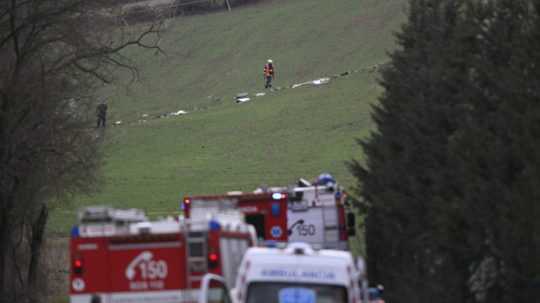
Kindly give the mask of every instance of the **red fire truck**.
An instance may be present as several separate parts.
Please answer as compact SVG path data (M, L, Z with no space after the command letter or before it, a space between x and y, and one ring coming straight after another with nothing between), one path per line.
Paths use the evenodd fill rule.
M355 218L353 213L348 211L345 206L346 194L335 182L313 184L301 178L294 187L276 187L259 189L252 193L232 192L224 195L191 196L183 197L182 208L186 217L197 217L211 211L222 211L228 209L237 209L244 213L246 222L254 226L259 240L285 242L305 242L317 248L348 250L348 237L355 234Z
M256 242L254 227L244 223L240 213L214 214L204 218L189 220L171 218L155 221L148 221L142 212L137 210L121 210L103 207L91 207L82 211L79 216L79 224L73 228L70 244L71 263L70 284L70 303L90 303L93 297L100 297L100 302L113 303L127 302L134 303L145 302L166 303L197 302L202 279L205 274L209 273L222 276L227 286L231 287L235 280L237 270L244 252Z

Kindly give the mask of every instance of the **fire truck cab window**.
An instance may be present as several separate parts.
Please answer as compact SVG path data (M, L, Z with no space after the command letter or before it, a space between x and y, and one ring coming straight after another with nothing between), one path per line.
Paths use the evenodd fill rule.
M247 224L250 224L254 226L256 230L257 236L260 240L260 238L265 239L266 235L265 234L265 219L263 214L251 214L245 216L245 220Z

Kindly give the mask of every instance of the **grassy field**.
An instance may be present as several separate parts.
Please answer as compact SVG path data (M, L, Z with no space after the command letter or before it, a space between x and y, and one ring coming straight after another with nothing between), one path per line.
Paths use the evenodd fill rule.
M178 202L183 195L220 193L231 190L251 190L260 185L285 185L300 177L312 178L324 171L330 172L349 188L355 183L344 163L352 158L361 159L361 151L354 141L368 134L373 125L370 119L370 106L381 92L376 82L376 74L361 72L338 78L323 86L280 89L245 104L235 104L233 98L239 92L257 93L263 90L262 68L267 58L274 59L277 72L275 86L286 88L293 84L371 66L387 61L387 51L393 47L393 33L404 18L405 0L274 0L225 12L169 20L160 44L166 56L134 49L128 54L138 63L141 73L140 81L127 88L120 85L103 88L103 94L110 99L110 121L123 120L123 125L107 128L104 144L103 186L96 195L79 197L52 212L49 228L56 233L66 233L76 218L75 211L80 205L97 204L144 208L153 216L178 211ZM136 123L144 113L150 116L185 109L188 115L158 119L146 119L147 123Z

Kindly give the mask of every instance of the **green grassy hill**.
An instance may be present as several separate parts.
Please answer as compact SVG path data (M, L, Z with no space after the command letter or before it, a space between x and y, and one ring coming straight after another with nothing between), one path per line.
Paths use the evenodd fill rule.
M108 204L116 206L144 208L152 214L168 213L177 210L181 195L220 193L231 190L251 190L260 185L285 185L302 176L312 178L324 171L332 172L344 185L350 186L354 183L344 164L353 157L359 158L361 152L354 139L367 135L372 126L369 114L371 105L382 91L376 84L376 74L361 72L334 79L328 85L278 90L244 104L235 104L233 98L239 92L257 93L263 90L262 68L267 58L274 59L277 75L275 86L288 87L292 84L371 66L387 61L386 52L393 47L393 33L404 18L405 0L274 0L225 12L169 20L160 45L167 55L161 55L135 50L129 54L139 64L141 80L129 88L112 86L104 88L104 94L110 97L110 121L123 120L123 125L107 128L104 145L103 185L100 192L90 197L80 197L68 205L53 211L50 226L53 231L67 232L69 225L75 221L75 211L78 206L89 204ZM190 114L137 123L143 113L152 116L184 109Z

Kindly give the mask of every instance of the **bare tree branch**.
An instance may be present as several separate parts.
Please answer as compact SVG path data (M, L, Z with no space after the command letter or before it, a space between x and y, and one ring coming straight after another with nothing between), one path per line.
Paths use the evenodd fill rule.
M17 32L18 30L16 26L16 18L17 10L15 9L16 5L16 0L11 0L11 5L12 9L9 14L10 18L10 24L12 33L13 32ZM12 36L13 42L13 49L18 61L20 60L20 55L18 39L19 40L17 33Z
M97 169L100 161L96 137L89 126L94 124L95 88L98 83L112 83L118 69L130 71L133 81L138 78L138 71L131 60L122 53L130 46L163 53L159 46L161 23L156 22L128 29L120 24L114 15L107 13L111 1L99 0L7 0L0 3L0 298L7 302L27 301L26 291L34 285L35 272L44 223L36 219L36 215L46 211L52 198L60 200L63 195L92 188L96 182ZM5 280L6 273L15 273L16 280ZM17 245L16 236L22 236L24 245ZM29 227L33 227L31 232L23 232Z

